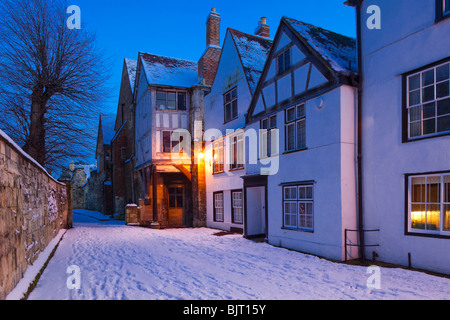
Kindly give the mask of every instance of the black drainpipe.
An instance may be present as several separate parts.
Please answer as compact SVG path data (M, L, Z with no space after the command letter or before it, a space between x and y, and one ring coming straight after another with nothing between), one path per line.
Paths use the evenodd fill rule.
M356 6L357 41L358 68L359 78L358 84L357 119L358 124L357 135L357 157L358 201L358 219L359 241L360 241L359 248L360 261L363 263L365 260L365 246L364 233L363 212L362 169L362 101L363 91L362 87L363 81L362 52L361 45L362 47L361 38L361 5L362 1L357 1Z

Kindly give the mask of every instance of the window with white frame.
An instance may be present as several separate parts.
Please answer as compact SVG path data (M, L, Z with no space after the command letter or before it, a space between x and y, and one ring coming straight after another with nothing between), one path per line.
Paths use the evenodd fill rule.
M244 154L243 133L229 137L230 141L229 145L230 147L229 153L230 159L230 170L239 169L245 168L244 167Z
M235 223L243 223L243 194L242 190L237 190L239 191L232 191L231 195L232 203L232 222Z
M450 16L450 0L436 0L436 21L438 22L446 18L449 18Z
M443 9L443 15L450 15L450 0L444 0L442 1Z
M223 222L224 220L224 209L223 192L215 192L214 194L213 192L214 206L214 221Z
M260 157L263 158L269 157L278 154L278 138L277 121L277 117L278 116L274 115L260 121Z
M290 68L291 66L291 48L289 48L281 52L277 57L277 73L280 74L284 72Z
M447 62L407 76L406 82L407 88L407 109L408 139L411 139L437 135L444 133L450 133L450 63Z
M235 88L231 90L224 94L224 121L225 123L230 121L236 119L238 115L238 106L237 87L235 87Z
M224 140L223 138L213 142L212 164L213 174L217 173L221 173L224 172Z
M294 107L290 108L285 111L285 152L301 150L306 148L306 123L305 104L301 104Z
M408 177L409 190L408 199L408 227L410 232L434 234L450 235L450 172L444 174L440 174L413 176Z
M161 110L173 110L186 111L186 92L170 91L157 91L156 96L156 109Z
M308 231L313 231L314 213L313 184L307 184L305 185L301 185L283 186L283 222L284 228Z

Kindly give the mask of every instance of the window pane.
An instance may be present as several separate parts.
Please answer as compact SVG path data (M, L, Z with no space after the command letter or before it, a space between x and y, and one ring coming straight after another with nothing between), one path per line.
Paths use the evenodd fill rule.
M183 208L183 196L181 195L179 195L175 198L177 198L177 208Z
M306 199L313 199L313 189L310 185L309 187L306 187Z
M296 200L297 198L297 188L295 187L285 187L284 189L285 193L284 198L286 200Z
M163 131L163 148L162 152L166 153L171 152L171 132L167 131Z
M422 92L422 102L426 102L429 101L436 99L435 98L434 90L435 92L434 86L428 86L430 87L425 87Z
M301 118L305 116L305 105L303 104L304 105L297 106L297 118Z
M434 102L433 103L425 104L423 107L423 119L425 119L435 117L436 106Z
M442 100L437 102L437 115L441 115L450 114L450 99L445 99L447 100Z
M436 81L438 82L449 79L449 68L450 64L446 64L437 68L436 69Z
M298 198L301 199L306 199L306 188L302 186L298 188L299 196Z
M306 134L305 121L304 119L297 122L297 149L301 149L306 147Z
M227 122L231 120L231 103L229 103L225 105L225 122Z
M444 205L444 219L443 230L446 231L450 231L450 206L449 204L445 204L447 205Z
M237 98L237 89L233 89L231 93L231 99L233 99Z
M282 73L285 70L284 61L283 55L282 54L278 56L278 73Z
M439 176L435 176L433 177L428 177L427 180L427 203L439 203L440 201L440 189L441 177Z
M425 229L425 204L412 204L411 207L411 228L418 229Z
M237 105L237 100L233 100L235 101L232 101L232 118L236 118L238 114Z
M417 121L422 119L421 114L421 106L417 106L409 109L409 119L412 123L412 121Z
M286 69L290 68L291 63L290 58L290 54L291 50L289 49L285 51L284 56L285 61L284 66L284 70L288 70Z
M450 116L446 116L442 117L440 117L437 119L437 123L438 129L437 127L437 132L443 132L450 131Z
M268 121L269 120L265 119L261 121L261 129L268 129Z
M169 207L172 208L176 207L176 197L172 195L169 195Z
M167 108L171 110L175 110L176 108L176 93L170 92L167 96Z
M427 206L426 219L426 229L429 230L440 230L440 205L438 204L428 204Z
M413 178L412 181L412 185L411 189L412 192L411 197L411 201L417 203L424 203L425 201L425 178L423 177L419 177L417 178Z
M450 203L450 175L446 175L445 177L444 175L444 202L446 202Z
M276 128L276 114L275 116L271 116L270 119L270 124L269 124L271 129Z
M178 93L178 99L177 104L178 110L186 110L186 94L184 93Z
M286 143L288 151L296 149L295 148L295 123L294 123L287 126L287 143Z
M424 135L429 134L435 133L436 131L436 130L435 126L436 122L434 118L430 120L423 121L423 133Z
M422 73L422 84L423 86L427 86L433 84L434 82L434 69L432 69L427 71L426 71Z
M156 108L159 109L165 109L166 107L166 93L164 92L157 92L157 102Z
M436 85L436 98L442 98L447 97L450 95L449 90L449 81L445 81Z
M295 120L296 118L296 109L294 108L290 108L292 109L288 109L286 113L286 122L291 122Z
M409 106L417 105L420 104L420 90L416 90L409 93Z
M422 129L421 122L410 123L410 137L415 137L420 136L422 135L421 131L422 133L421 127Z
M421 88L420 87L420 74L416 74L408 78L409 87L409 91L410 91Z

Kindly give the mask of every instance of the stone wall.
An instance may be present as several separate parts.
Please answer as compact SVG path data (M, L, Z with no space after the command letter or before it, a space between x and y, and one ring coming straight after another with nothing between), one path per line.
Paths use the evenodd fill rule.
M70 198L67 197L67 189L66 185L56 181L41 167L0 130L0 300L5 299L8 294L17 284L24 274L28 266L32 265L41 253L60 230L71 226L71 208Z

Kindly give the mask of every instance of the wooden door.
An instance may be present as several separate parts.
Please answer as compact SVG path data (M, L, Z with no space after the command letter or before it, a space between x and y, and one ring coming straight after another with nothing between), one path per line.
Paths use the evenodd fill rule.
M169 201L169 206L168 204L169 210L169 226L173 227L182 226L183 224L184 202L184 189L182 185L173 185L168 187Z

